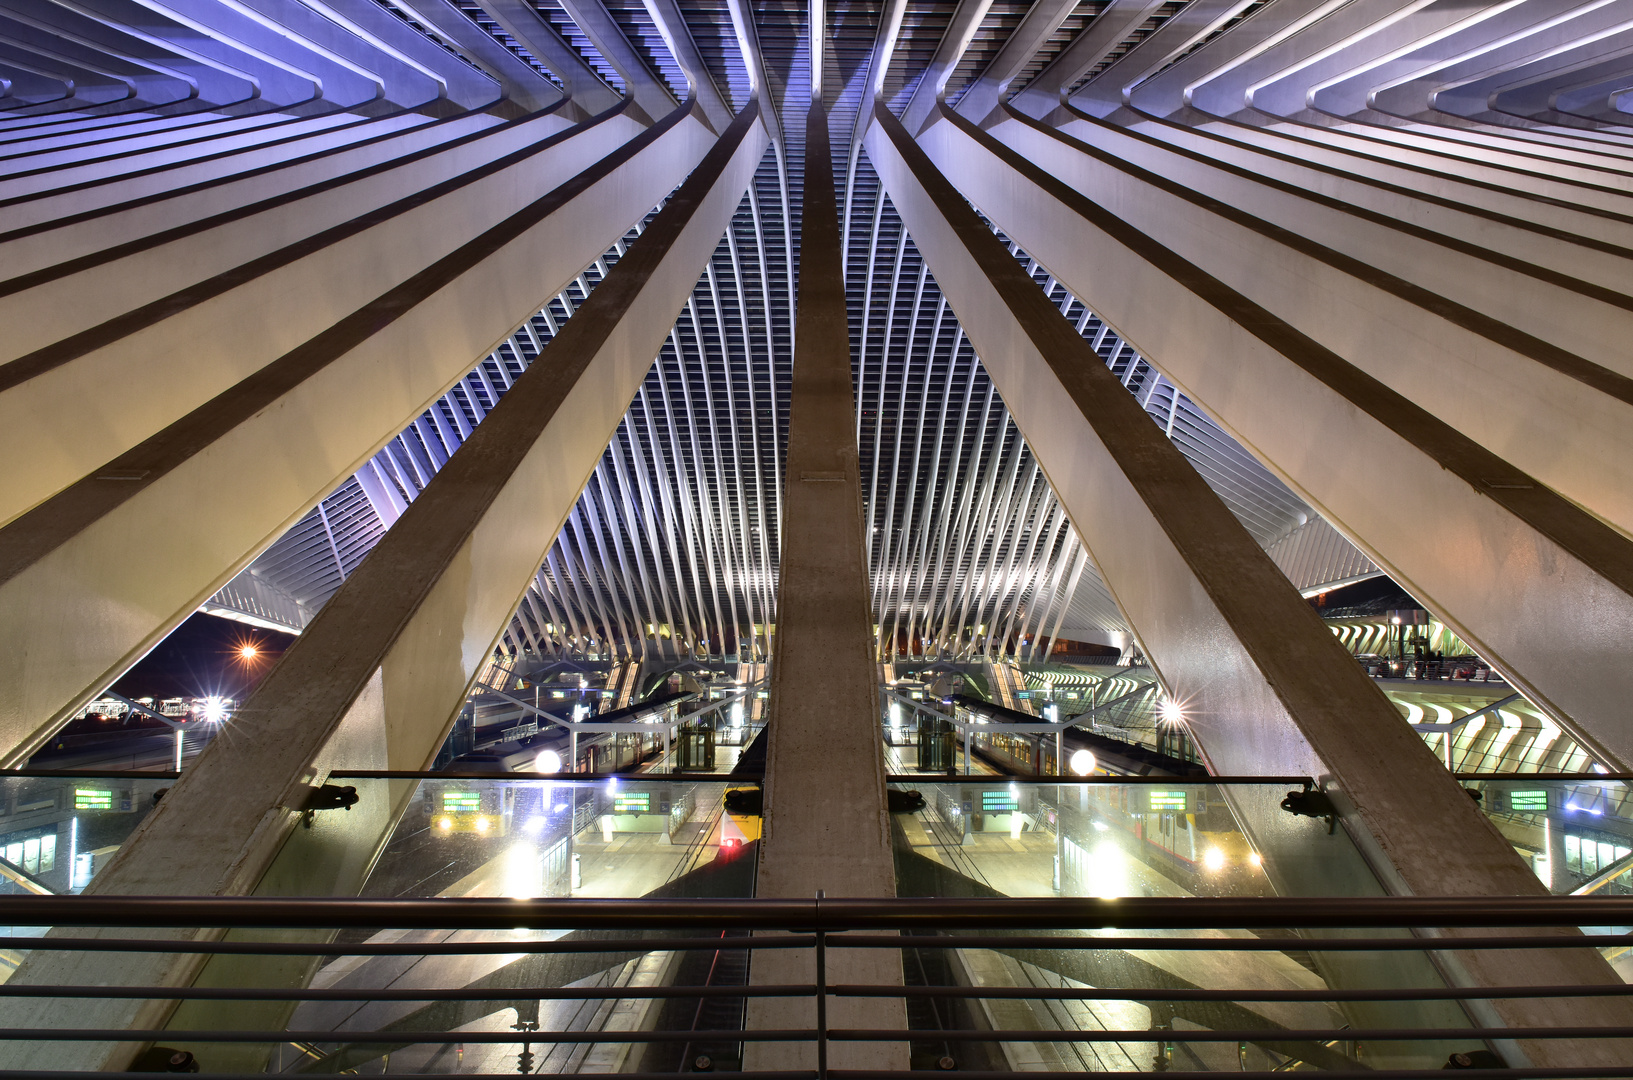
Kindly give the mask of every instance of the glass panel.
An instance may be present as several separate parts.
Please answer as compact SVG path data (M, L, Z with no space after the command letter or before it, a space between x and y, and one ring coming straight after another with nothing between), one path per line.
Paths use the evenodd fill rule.
M1284 784L1217 785L1169 778L1156 785L1102 778L1080 783L972 778L894 784L919 791L926 803L918 812L892 814L900 896L1135 897L1381 895L1383 890L1343 829L1283 811ZM1302 1067L1273 1048L1194 1045L1189 1049L1166 1047L1159 1033L1167 1028L1240 1026L1467 1027L1468 1019L1457 1006L1444 1002L1308 1004L1289 1009L1246 1002L1211 1010L1176 1004L1150 1006L1112 999L1050 1005L995 998L977 1003L985 1024L995 1027L1107 1027L1153 1031L1150 1043L1005 1046L1003 1053L1012 1068L1083 1070L1356 1068L1355 1047L1312 1048ZM1445 985L1422 954L1379 951L1239 951L1118 949L1118 937L1214 937L1237 940L1256 934L1222 927L1206 932L1097 930L1081 933L1105 939L1104 949L955 949L946 961L962 985L996 985L1304 988L1423 987ZM1440 1068L1449 1053L1477 1043L1367 1045L1362 1063L1373 1068ZM1257 936L1298 936L1264 929ZM1014 1059L1022 1051L1043 1057Z
M1568 894L1586 887L1598 895L1628 895L1633 889L1625 869L1605 881L1595 881L1597 876L1611 870L1633 850L1633 794L1624 782L1605 779L1552 779L1542 774L1521 780L1464 778L1465 785L1480 796L1480 805L1502 833L1555 894Z
M364 889L367 896L639 897L664 888L721 858L730 860L759 835L759 819L724 814L722 801L729 786L753 788L757 785L622 778L593 782L500 778L478 780L423 779L414 790ZM370 781L363 781L358 790L366 799Z

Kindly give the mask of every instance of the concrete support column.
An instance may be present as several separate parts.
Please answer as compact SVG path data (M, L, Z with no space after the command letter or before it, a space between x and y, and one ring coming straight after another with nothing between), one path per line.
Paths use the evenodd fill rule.
M768 898L894 896L895 876L885 795L881 721L854 421L855 402L837 212L826 112L818 100L808 110L800 278L791 402L776 651L772 661L764 824L755 894ZM828 954L829 983L900 983L900 954L842 950ZM906 1026L902 1002L882 999L831 999L826 1023L835 1028ZM825 1065L830 1068L906 1069L906 1044L844 1043L830 1045ZM769 949L753 957L751 981L756 984L814 982L814 955ZM806 1028L816 1025L813 1002L802 998L750 999L749 1028ZM814 1046L796 1043L749 1043L744 1069L775 1070L820 1068Z
M1219 773L1309 775L1322 779L1355 843L1389 892L1422 895L1543 895L1543 886L1478 809L1201 478L896 120L881 107L867 139L867 151L896 207L1171 697L1181 703L1210 766ZM1345 854L1316 822L1292 819L1268 800L1235 808L1280 891L1308 895L1368 886L1360 874L1340 881ZM1455 977L1477 985L1611 983L1617 978L1598 955L1569 951L1525 955L1455 954ZM1578 1004L1492 1002L1481 1019L1494 1023L1583 1022ZM1538 1065L1610 1064L1620 1050L1537 1042L1522 1049ZM1620 1024L1624 1007L1606 1004L1600 1020Z
M295 827L304 800L335 769L423 769L429 765L599 459L751 180L769 141L753 106L743 112L550 346L550 360L530 367L326 606L235 718L235 736L215 740L87 891L123 895L349 895L361 888L376 852L388 837L414 785L380 786L348 813L318 815L310 830ZM15 976L39 984L97 981L145 985L189 984L199 977L230 986L238 959L213 960L207 977L197 956L138 955L110 968L106 957L81 959L46 954ZM34 1045L0 1044L3 1066L119 1067L123 1050L107 1044ZM162 1026L174 1002L103 1002L85 1023L106 1028ZM283 1015L188 1005L190 1021L201 1027L279 1025ZM211 1053L226 1071L258 1069L218 1048Z

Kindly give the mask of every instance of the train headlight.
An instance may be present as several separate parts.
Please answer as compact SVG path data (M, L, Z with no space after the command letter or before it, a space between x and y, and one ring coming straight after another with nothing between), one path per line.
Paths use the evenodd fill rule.
M1250 853L1248 857L1249 862L1254 868L1258 868L1262 866L1263 860L1261 855L1256 851Z
M477 817L474 823L475 830L479 833L486 833L490 827L490 822L488 818L484 817Z
M444 816L439 818L437 823L439 828L444 831L448 831L452 829L453 823L451 818Z
M1211 872L1218 872L1226 866L1226 857L1224 852L1215 846L1207 850L1203 857L1203 863L1206 869Z
M554 774L562 771L562 757L557 752L550 750L544 750L537 755L534 762L534 771L541 773Z
M1072 754L1069 760L1069 766L1072 772L1079 776L1087 776L1093 773L1098 764L1093 753L1086 749L1079 749Z

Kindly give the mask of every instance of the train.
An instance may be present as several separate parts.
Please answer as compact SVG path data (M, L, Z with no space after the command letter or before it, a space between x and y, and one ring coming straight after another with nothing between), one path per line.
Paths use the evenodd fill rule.
M461 741L473 748L448 756L438 767L440 771L477 772L612 773L636 767L662 751L663 741L657 724L652 732L581 731L576 737L576 757L573 734L561 725L530 716L524 708L503 700L479 704L473 713L466 738L451 740L451 750ZM592 717L595 722L638 721L667 710L670 706L695 695L683 692L661 694L636 705Z
M1040 724L1040 718L960 695L952 701L965 712L990 721L971 737L971 752L1010 775L1041 781L1045 786L1019 789L1053 804L1030 811L1055 814L1052 824L1060 838L1062 892L1071 895L1096 895L1109 861L1133 859L1195 895L1267 895L1271 892L1260 857L1214 789L1207 785L1207 772L1200 763L1174 753L1126 743L1077 728L1061 726L1060 734L1004 731L1005 723ZM1049 787L1047 779L1060 773L1056 759L1056 738L1068 764L1078 750L1089 750L1099 768L1114 774L1146 778L1173 777L1172 786L1143 783ZM987 789L981 797L996 797Z
M1256 896L1274 893L1264 872L1262 859L1213 788L1201 784L1176 782L1174 786L1134 785L1083 785L1074 791L1056 788L1061 844L1063 893L1097 896L1094 859L1104 855L1107 844L1196 896Z
M729 786L724 794L718 837L719 858L733 858L751 843L761 838L763 826L763 791L758 784Z
M1206 776L1206 770L1199 762L1176 754L1099 735L1075 726L1062 726L1058 735L1004 732L1004 723L1040 724L1043 718L963 695L956 695L951 699L956 708L991 722L971 738L971 752L1008 775L1041 778L1065 773L1056 759L1056 738L1060 740L1061 754L1069 764L1078 750L1089 750L1099 768L1121 775Z

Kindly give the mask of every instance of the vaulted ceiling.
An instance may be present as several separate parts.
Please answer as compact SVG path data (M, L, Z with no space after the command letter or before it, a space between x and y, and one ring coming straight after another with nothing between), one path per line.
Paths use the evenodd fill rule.
M763 660L774 624L804 145L802 106L810 84L807 5L726 0L322 0L0 0L0 107L14 115L131 110L191 117L385 113L391 103L449 115L502 103L514 116L571 95L579 103L632 95L649 112L688 93L687 67L699 62L725 105L740 109L763 77L779 135L511 625L505 647L537 656L711 655ZM1287 73L1320 63L1319 42L1300 52L1296 35L1319 20L1354 19L1352 41L1378 36L1374 61L1321 82L1360 92L1294 105L1298 123L1325 124L1435 65L1402 62L1417 40L1392 28L1407 8L1447 9L1438 34L1478 16L1454 5L1295 0L962 0L891 0L828 7L825 85L843 221L861 463L881 651L954 657L1041 656L1054 639L1120 644L1127 626L856 140L859 106L875 83L898 115L935 96L980 114L984 102L1077 103L1099 116L1178 63L1194 86L1276 45ZM207 608L297 627L312 617L528 365L550 362L549 342L645 224L636 220L624 237L414 421L254 560ZM1604 5L1525 1L1503 16L1512 33L1487 33L1483 48L1446 60L1428 111L1368 112L1365 124L1603 131L1611 142L1629 104L1626 55L1633 38ZM1014 256L1299 588L1365 576L1377 569L1193 401L1022 249ZM379 57L369 77L353 59L363 47Z

